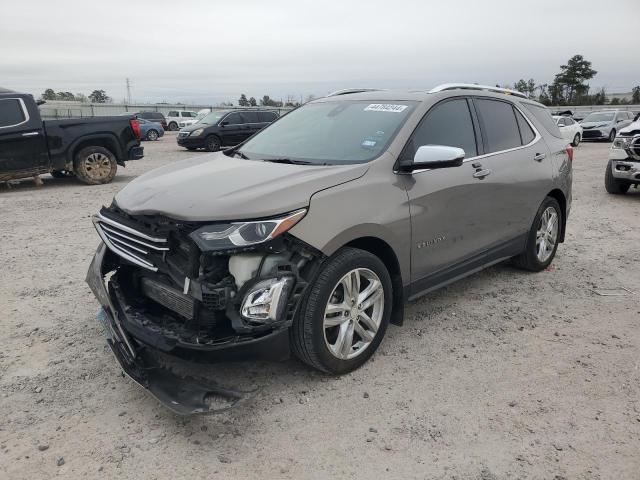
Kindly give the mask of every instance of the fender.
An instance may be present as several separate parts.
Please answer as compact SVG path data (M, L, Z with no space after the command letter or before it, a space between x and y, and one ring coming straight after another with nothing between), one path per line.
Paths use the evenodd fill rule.
M72 165L74 160L74 153L78 145L79 145L88 141L95 140L99 141L96 145L100 146L105 140L109 145L108 149L113 152L116 157L116 160L119 165L124 166L125 158L121 149L118 139L115 134L108 132L101 133L84 135L74 140L70 145L66 153L66 160L69 165Z

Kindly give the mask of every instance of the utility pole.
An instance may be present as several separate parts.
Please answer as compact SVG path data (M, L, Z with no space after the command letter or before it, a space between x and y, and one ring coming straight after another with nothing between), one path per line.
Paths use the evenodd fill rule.
M126 82L127 98L127 103L130 104L131 104L131 83L129 78L126 78Z

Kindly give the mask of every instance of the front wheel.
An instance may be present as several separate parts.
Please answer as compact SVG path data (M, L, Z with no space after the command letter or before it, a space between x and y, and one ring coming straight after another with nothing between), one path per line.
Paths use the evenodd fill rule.
M605 177L605 188L608 193L613 194L625 194L629 190L631 183L617 178L613 176L613 168L612 161L609 161L606 168Z
M540 206L530 230L527 239L525 249L520 255L514 258L514 263L517 267L535 272L543 270L549 266L556 254L562 226L562 211L558 202L554 197L546 197Z
M177 131L178 129L178 124L175 122L171 122L169 125L169 130L172 131Z
M378 347L383 338L390 319L392 304L392 285L390 276L383 262L371 253L356 248L343 248L325 262L309 289L291 328L291 343L294 354L310 366L328 373L341 374L355 370L368 360Z
M117 170L117 164L116 159L112 152L103 147L97 146L91 146L82 149L76 155L74 162L74 172L81 181L87 184L93 185L109 183L115 177Z
M580 140L580 135L581 134L577 133L576 134L574 137L572 144L573 147L577 147L579 145L581 138Z
M219 151L221 146L221 144L220 140L217 136L213 135L211 135L205 139L205 150L212 152Z
M614 129L612 129L609 134L608 139L609 142L613 142L615 140L616 134L616 130Z

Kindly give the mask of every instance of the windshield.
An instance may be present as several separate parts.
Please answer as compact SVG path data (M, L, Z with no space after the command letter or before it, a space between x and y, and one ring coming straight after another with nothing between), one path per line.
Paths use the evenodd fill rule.
M204 114L202 118L199 119L198 123L200 123L212 125L217 123L227 112L212 112L210 113Z
M342 100L307 104L287 114L246 142L241 148L241 153L252 159L272 160L277 159L299 160L306 163L321 164L361 163L372 160L381 154L395 136L415 106L416 102L406 101L390 101L386 103L373 103L369 101L346 101Z
M592 113L588 115L581 121L584 122L609 122L613 120L614 114L615 113Z

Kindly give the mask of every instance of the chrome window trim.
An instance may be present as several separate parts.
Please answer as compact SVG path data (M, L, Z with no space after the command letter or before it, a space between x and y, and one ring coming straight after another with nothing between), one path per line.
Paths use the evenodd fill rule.
M16 124L4 126L0 126L0 129L17 127L18 126L22 125L29 122L30 118L30 116L25 104L22 98L14 97L10 97L8 98L4 98L0 99L0 101L13 100L18 100L25 118L25 120Z
M537 129L516 103L507 101L511 105L521 114L532 129L535 134L534 139L530 142L528 144L503 150L492 152L463 159L463 164L465 163L482 159L497 155L511 152L530 147L537 143L542 137ZM404 175L411 175L433 170L435 169L421 169L408 172L402 172L394 169L394 173ZM469 98L482 98L497 101L505 101L505 100L489 97L473 96ZM430 112L426 112L425 116L429 113ZM465 98L464 96L459 98Z

